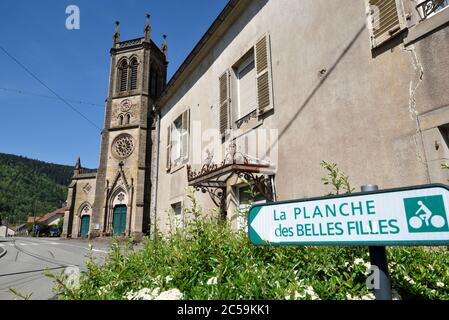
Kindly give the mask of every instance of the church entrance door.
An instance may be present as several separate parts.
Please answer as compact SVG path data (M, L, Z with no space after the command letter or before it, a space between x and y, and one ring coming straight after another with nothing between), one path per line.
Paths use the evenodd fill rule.
M80 237L83 238L88 236L90 221L90 216L88 215L84 215L83 217L82 215L81 222Z
M114 208L113 215L113 235L116 236L122 235L124 233L126 229L126 225L127 207L126 205L119 205Z

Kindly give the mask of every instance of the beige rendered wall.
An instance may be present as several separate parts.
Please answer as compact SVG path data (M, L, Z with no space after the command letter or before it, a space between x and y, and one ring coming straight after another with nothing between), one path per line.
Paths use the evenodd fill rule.
M417 115L431 99L423 92L416 93L417 70L413 51L399 43L375 56L371 50L368 31L366 27L365 2L350 0L331 1L327 0L273 0L269 1L253 1L217 40L207 53L175 90L169 91L168 96L163 98L161 127L157 211L159 220L164 220L172 202L186 198L187 176L184 166L174 173L167 173L165 169L166 158L167 126L187 108L191 109L191 127L195 121L201 124L202 131L219 126L218 79L225 70L233 65L266 33L270 34L274 100L274 113L265 119L259 128L277 129L279 134L278 157L276 164L276 186L278 200L320 196L328 193L330 189L322 184L321 179L325 173L319 164L323 160L338 163L339 167L349 175L352 185L358 190L362 184L373 183L385 188L440 182L442 178L430 179L424 147L428 147L428 139L423 141ZM429 49L437 35L432 35L417 53L422 56L427 49L428 56L423 62L430 71L434 67L435 55L443 55L440 60L448 61L447 36L437 42L442 51L436 52ZM438 79L446 89L438 88L439 102L433 101L434 105L449 105L447 89L447 64ZM206 208L213 208L212 203L203 195L201 200ZM443 110L445 119L444 123L449 122L449 113ZM191 150L194 141L190 141L190 154L199 152ZM203 142L202 160L206 158ZM424 84L419 90L426 91ZM435 128L433 121L429 128Z

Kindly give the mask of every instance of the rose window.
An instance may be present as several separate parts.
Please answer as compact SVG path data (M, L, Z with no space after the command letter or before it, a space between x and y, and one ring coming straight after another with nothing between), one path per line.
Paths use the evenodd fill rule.
M129 135L122 135L117 138L116 139L113 144L113 154L118 158L126 158L130 156L134 149L134 142L133 138Z

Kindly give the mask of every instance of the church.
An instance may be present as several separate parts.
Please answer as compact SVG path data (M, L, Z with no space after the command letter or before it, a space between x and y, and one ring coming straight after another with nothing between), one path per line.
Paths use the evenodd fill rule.
M110 56L109 87L98 170L85 170L78 158L69 189L62 236L69 238L87 237L132 236L137 238L182 227L192 216L192 202L200 206L203 216L215 216L226 220L236 229L246 227L240 213L253 203L309 198L328 194L331 190L320 180L326 173L320 165L323 160L334 163L349 176L353 187L373 183L382 189L434 183L447 183L449 173L441 167L449 161L449 11L448 0L343 0L339 1L317 0L230 0L173 76L167 80L168 47L165 35L160 46L153 41L149 15L143 29L143 37L129 40L120 39L120 25L116 24Z

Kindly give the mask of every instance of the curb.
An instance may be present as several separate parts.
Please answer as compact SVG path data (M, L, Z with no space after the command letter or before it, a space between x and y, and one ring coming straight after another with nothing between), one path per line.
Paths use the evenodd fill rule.
M5 254L6 256L7 250L3 248L0 248L0 258L2 258Z

